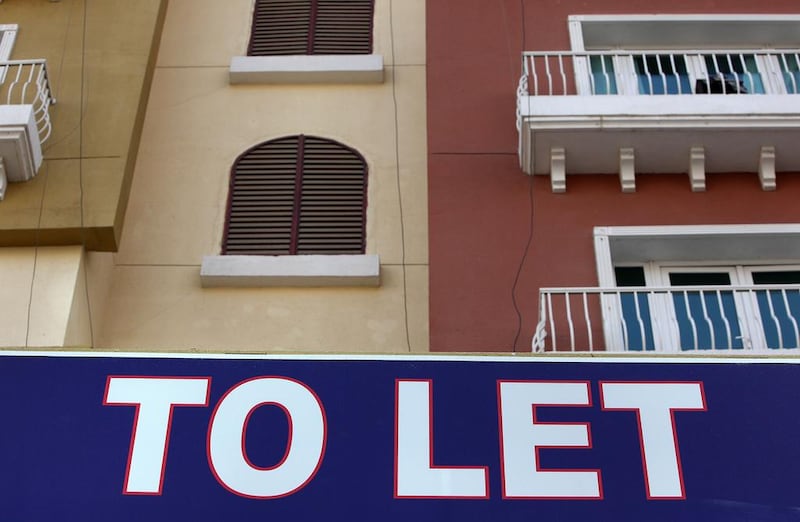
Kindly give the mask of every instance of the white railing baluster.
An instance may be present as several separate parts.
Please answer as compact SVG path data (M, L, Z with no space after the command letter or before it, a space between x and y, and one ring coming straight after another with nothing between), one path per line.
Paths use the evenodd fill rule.
M630 95L630 86L639 85L653 94L659 81L663 83L664 94L694 94L698 83L706 84L705 94L748 94L765 92L775 94L776 84L783 83L780 93L800 94L800 53L793 49L747 50L720 50L716 49L683 51L653 49L645 51L559 51L523 53L523 74L533 82L533 96L575 95L575 86L568 88L570 80L574 80L580 94L589 94ZM778 65L767 71L753 70L752 57ZM693 79L696 83L687 85L681 79ZM630 66L614 66L629 62ZM641 67L635 65L641 59ZM624 73L634 77L623 77ZM615 83L619 88L611 89Z
M709 316L705 299L705 292L701 291L699 294L703 319L707 326L709 330L710 334L710 349L714 349L716 346L715 331L713 322ZM721 315L724 315L724 310L720 309Z
M780 68L781 76L780 81L786 84L786 79L788 78L790 85L787 85L787 91L791 93L798 93L798 88L795 74L793 74L790 68L789 63L787 60L787 55L784 53L778 54L781 66ZM793 55L796 57L798 55Z
M688 291L684 290L682 291L684 303L686 307L686 314L691 327L693 342L694 349L695 351L699 350L699 339L697 327L696 323L692 315L690 305L688 298Z
M587 330L588 336L588 347L590 352L594 351L593 338L593 330L588 305L588 292L582 292L582 297L584 314L584 318Z
M780 324L775 312L772 300L771 290L766 290L765 295L769 312L770 318L776 329L778 340L778 344L777 348L784 348L783 337Z
M565 312L567 316L567 320L569 332L570 346L570 351L575 352L575 335L574 324L572 319L571 308L571 294L567 293L565 296Z
M798 324L793 314L789 303L786 289L780 289L784 306L786 311L787 317L792 325L793 330L794 334L794 348L800 348L800 331L798 328Z
M545 68L545 72L547 77L548 91L548 95L553 95L553 81L551 72L550 67L550 55L546 55L544 60Z
M626 352L630 351L630 342L628 332L627 321L624 313L622 307L621 293L617 292L614 301L616 302L617 310L617 314L620 320L620 324L622 328L623 346Z
M645 350L646 343L645 338L646 337L645 332L644 322L642 317L641 312L639 301L639 292L635 291L633 293L635 310L636 312L636 318L639 329L640 338L642 343L642 350Z
M34 118L39 136L40 142L45 142L51 133L51 125L49 108L55 101L52 96L47 73L46 62L42 60L16 60L0 62L0 90L5 89L5 102L9 105L30 105L33 110Z
M556 331L553 313L552 298L552 293L547 294L547 303L548 313L550 324L550 328L551 336L550 334L552 351L557 351Z
M726 337L728 349L734 349L733 343L734 341L732 328L724 309L724 303L723 305L722 295L720 290L715 290L715 292L717 303L721 312L721 316L725 330Z
M571 352L594 351L599 349L593 337L594 324L610 325L614 333L606 332L621 345L613 345L606 339L606 350L631 352L636 347L638 352L657 351L682 351L701 354L710 349L715 351L726 350L730 353L744 353L763 345L766 335L763 331L766 325L777 327L778 343L774 350L800 350L800 319L791 307L790 292L800 293L800 284L785 285L647 287L591 288L541 288L539 303L539 317L531 348L538 352L558 351L557 337L569 342L569 347L562 350ZM765 294L768 304L759 306L756 293ZM623 297L634 298L633 306L622 308ZM735 345L736 331L741 334L743 350ZM636 330L641 339L641 350L633 343ZM710 345L705 341L706 335L701 325L709 329ZM696 295L701 303L693 308L691 303ZM593 309L592 304L596 299L605 304ZM554 301L561 298L565 300L563 306ZM565 316L556 318L554 309ZM795 342L790 342L788 335L794 334ZM545 341L547 336L551 337L550 346ZM580 298L580 304L571 301ZM686 346L680 346L682 337ZM647 341L652 332L652 342Z
M539 319L532 342L532 352L544 352L546 348L545 345L545 339L547 334L545 326L546 321L545 292L541 292L539 300Z

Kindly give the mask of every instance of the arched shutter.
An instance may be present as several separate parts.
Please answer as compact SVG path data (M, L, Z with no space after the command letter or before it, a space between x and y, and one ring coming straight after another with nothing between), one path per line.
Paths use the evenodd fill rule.
M367 175L366 163L356 151L331 140L300 135L277 139L260 144L241 155L234 164L231 177L228 210L223 248L223 254L258 254L262 255L301 254L359 254L364 253Z

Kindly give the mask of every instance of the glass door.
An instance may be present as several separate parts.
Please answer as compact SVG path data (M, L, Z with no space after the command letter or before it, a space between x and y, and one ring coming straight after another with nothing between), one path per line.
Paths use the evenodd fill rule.
M743 304L733 291L724 288L739 283L735 267L705 267L677 268L663 267L662 277L667 285L675 288L669 295L673 322L677 329L677 339L673 339L680 351L723 350L744 349L746 341L742 331ZM709 287L707 290L700 287Z
M786 269L782 267L745 267L744 271L752 280L753 286L774 285L770 288L754 291L754 297L758 322L761 328L762 342L764 347L768 349L797 349L800 343L800 291L786 286L800 284L800 269Z

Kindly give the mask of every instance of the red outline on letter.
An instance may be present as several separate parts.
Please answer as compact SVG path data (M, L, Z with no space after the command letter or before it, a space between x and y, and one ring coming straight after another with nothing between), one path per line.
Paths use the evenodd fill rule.
M162 492L169 445L171 433L173 412L176 406L193 407L208 407L210 397L211 377L164 376L142 376L120 375L107 375L103 401L103 406L130 406L135 408L134 418L130 440L122 495L141 496L160 496ZM203 380L207 381L205 404L197 404L171 403L167 425L167 429L162 460L162 465L158 488L158 492L128 492L128 484L132 455L138 424L141 403L108 403L108 391L112 379L122 379L191 380Z
M599 381L601 409L605 411L635 411L637 422L637 434L639 438L640 446L640 454L642 462L642 467L646 489L645 491L647 500L685 500L686 496L682 465L674 414L677 411L707 411L707 405L703 382L701 381ZM672 431L681 492L681 496L668 497L664 496L654 497L650 495L650 487L644 450L643 432L642 427L640 409L636 408L616 408L606 407L604 403L604 398L603 387L605 383L612 384L699 384L703 408L670 408L670 418Z
M321 400L314 390L301 381L290 377L270 375L253 377L249 378L234 385L224 393L215 406L208 425L206 441L206 451L208 464L213 475L219 484L229 492L240 497L259 500L264 499L275 499L289 496L304 488L315 476L321 466L326 451L328 430L327 416ZM323 436L322 445L316 466L305 482L289 492L279 495L260 496L243 494L229 487L219 476L214 466L210 453L210 441L211 431L218 408L228 395L237 388L249 382L263 379L272 379L293 382L308 390L316 401L322 415L323 427ZM289 436L286 453L279 464L270 468L262 468L252 465L242 446L242 453L246 464L257 470L266 471L277 469L286 460L292 444L293 424L291 416L286 408L281 405L286 413L289 420ZM269 403L278 404L271 401L266 401L253 406L247 416L243 424L242 435L242 443L243 445L247 422L252 411L261 405Z
M538 406L553 407L593 407L593 400L591 390L591 381L583 381L561 380L557 381L539 380L497 380L498 422L498 431L499 435L502 497L505 500L524 500L528 499L543 500L604 500L604 494L601 469L541 469L539 462L539 449L593 449L593 442L590 422L537 422L536 411ZM502 418L502 396L500 390L502 383L582 384L586 385L588 402L584 404L564 404L558 403L532 404L532 424L550 425L585 426L587 431L588 445L584 446L534 446L535 460L535 471L540 472L593 472L597 475L599 497L586 497L558 496L554 497L544 496L507 496L505 475Z
M397 378L395 381L395 404L394 427L394 450L393 499L463 499L486 500L490 498L489 470L488 466L436 466L433 462L433 400L432 395L433 379L405 379ZM398 426L398 398L399 384L402 382L424 382L428 383L429 414L429 431L428 435L429 447L429 469L482 469L484 472L484 479L487 493L483 496L398 496Z

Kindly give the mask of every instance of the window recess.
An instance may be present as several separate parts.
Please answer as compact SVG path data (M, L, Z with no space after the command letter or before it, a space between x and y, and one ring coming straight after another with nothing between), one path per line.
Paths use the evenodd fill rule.
M201 278L204 286L308 286L359 285L374 286L379 284L379 262L377 256L366 254L367 163L358 152L333 140L313 136L298 135L279 138L256 145L237 158L232 168L221 256L206 256L201 269Z
M233 57L230 68L230 83L379 83L383 81L383 57L373 53L374 0L255 0L250 37L246 56Z
M534 351L604 351L633 353L714 354L791 354L800 349L800 253L797 246L800 230L799 225L741 225L737 226L600 227L595 230L595 246L600 286L592 288L544 288L540 290L540 319L533 341Z

